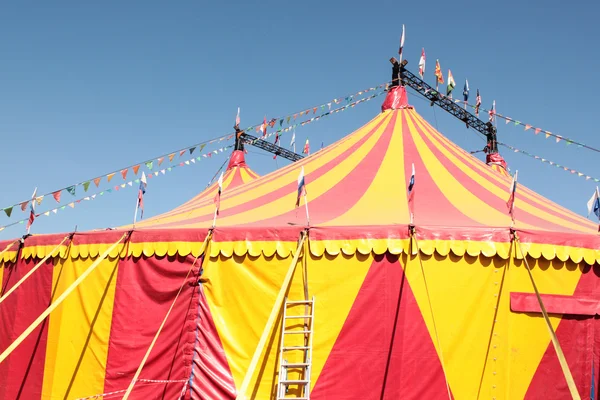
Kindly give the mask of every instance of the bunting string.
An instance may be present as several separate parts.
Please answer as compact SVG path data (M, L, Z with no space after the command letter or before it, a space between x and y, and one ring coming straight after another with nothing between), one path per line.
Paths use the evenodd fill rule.
M200 153L206 146L234 138L235 134L230 133L169 153L98 176L39 196L34 199L28 199L0 209L10 218L14 209L19 207L22 211L26 211L30 201L36 201L37 205L41 205L42 201L47 197L52 196L57 203L61 203L62 195L65 191L75 198L78 188L82 188L86 194L93 183L98 189L101 183L110 183L112 179L120 175L123 181L127 180L128 174L138 175L140 168L144 168L151 172L155 167L159 167L164 163L174 164L176 156L180 159L187 154L192 155L197 149ZM369 100L385 92L381 92L377 95L355 100L358 97L387 87L389 83L384 83L375 87L371 87L343 97L336 98L332 100L283 117L271 118L266 124L272 128L278 123L280 129L267 136L269 137L276 133L286 132L294 127L303 126L330 114L342 111L348 108ZM264 123L247 127L245 132L259 131ZM307 118L309 114L316 115L318 110L328 111L299 123L298 118ZM346 105L332 110L332 106L344 104Z
M592 180L595 182L600 182L600 179L595 178L573 169L538 156L504 143L498 142L498 144L503 146L513 151L513 152L523 154L527 156L535 159L543 163L545 163L573 174L583 178L586 180Z
M508 116L503 115L495 111L494 116L504 119L506 124L512 123L516 126L523 126L525 131L529 130L536 135L543 133L546 139L550 137L554 137L557 143L562 141L568 146L573 144L580 148L585 148L600 153L600 149L598 149L583 143L561 135L553 133L544 129L535 126L531 124L524 123ZM449 98L455 103L464 105L474 109L477 107L463 100ZM489 113L490 110L480 107L479 110L484 113ZM441 96L447 97L440 93Z
M265 139L278 134L281 136L285 133L298 127L301 127L331 115L342 112L359 104L367 102L387 92L383 90L371 95L349 103L305 120L277 130L266 135ZM85 196L41 213L36 214L36 218L42 216L49 216L65 210L69 207L74 208L83 202L95 200L99 196L103 196L130 187L134 187L134 183L139 185L140 179L138 178L114 186L93 194ZM209 151L187 160L181 161L177 164L172 164L168 167L153 171L150 166L147 178L152 179L173 171L176 168L190 165L202 160L224 152L234 147L232 144L218 149ZM25 223L29 218L23 218L12 223L0 226L0 232L9 227L16 225ZM3 209L9 218L13 207L20 205L19 204ZM37 199L44 196L35 197L38 205L43 201ZM71 194L74 195L75 191L71 192L68 188L64 188ZM89 189L89 184L88 187L84 186L84 189Z

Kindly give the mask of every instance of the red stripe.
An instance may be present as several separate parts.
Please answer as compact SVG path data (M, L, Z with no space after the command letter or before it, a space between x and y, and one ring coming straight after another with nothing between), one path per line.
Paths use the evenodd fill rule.
M125 259L120 261L117 278L105 381L105 392L126 389L174 299L193 260L191 256L186 258L178 257ZM190 377L195 333L195 320L197 312L197 290L194 284L197 278L199 259L173 308L173 309L140 375L141 379L174 380L186 380ZM162 398L178 398L183 386L182 382L154 385L136 385L132 393L133 399Z
M375 257L373 262L311 394L316 399L442 399L448 396L441 364L418 305L397 256L387 254Z
M199 286L198 307L198 313L196 321L196 340L194 348L194 353L192 371L192 380L190 388L190 399L212 399L216 400L227 399L234 399L236 394L236 389L226 356L212 317L202 286Z
M7 399L37 399L41 398L46 350L48 323L48 318L24 340L0 366L0 398ZM50 304L52 287L53 263L50 259L42 266L0 305L0 348L3 352ZM5 265L2 285L4 293L36 265L39 260L31 259L27 260L19 259L17 265Z

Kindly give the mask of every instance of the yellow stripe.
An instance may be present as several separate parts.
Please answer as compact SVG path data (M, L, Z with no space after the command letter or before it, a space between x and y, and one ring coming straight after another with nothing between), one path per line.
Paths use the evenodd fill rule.
M221 202L221 209L223 210L243 204L261 197L273 191L274 188L282 187L297 180L299 170L303 165L307 174L330 161L341 154L365 136L370 133L373 127L378 123L381 118L386 118L391 115L388 113L379 115L363 127L338 144L336 148L329 152L314 158L309 158L292 164L263 177L248 184L237 188L232 191L229 196L224 196ZM185 222L191 217L211 214L214 210L212 204L206 206L197 208L185 215L180 215L157 219L161 224L177 222L181 221ZM295 195L291 193L285 200L293 206L295 199L288 200ZM243 214L251 214L256 216L258 210L254 209ZM225 223L231 223L231 216L227 221L219 219L221 226ZM272 181L265 183L271 175L276 176ZM265 215L275 215L271 210ZM181 226L193 226L196 224L183 224ZM286 209L289 211L289 204ZM314 188L309 190L314 192Z
M389 146L375 177L362 197L348 212L329 222L332 226L355 225L383 225L409 223L409 217L405 175L402 119L404 114L396 110L397 119Z
M112 318L118 259L105 259L50 316L43 388L43 398L72 398L83 397L98 393L103 393L105 373L108 351L108 344ZM54 270L53 281L54 292L53 300L59 296L95 261L91 258L81 259L60 260Z
M483 188L500 199L505 200L508 196L508 188L504 190L500 188L474 171L473 169L463 163L455 156L443 148L434 136L440 135L437 132L430 130L417 121L423 133L433 144L437 149L444 153L447 158L467 175ZM555 216L537 208L527 203L521 201L517 203L519 209L538 217L558 225L568 227L571 229L586 232L582 227L571 223L561 218ZM447 197L451 197L448 193L444 192ZM519 223L519 225L524 226L524 224ZM453 202L456 207L457 205L455 202ZM489 225L494 225L492 224L488 222ZM471 216L472 214L465 214ZM461 201L459 197L459 203Z

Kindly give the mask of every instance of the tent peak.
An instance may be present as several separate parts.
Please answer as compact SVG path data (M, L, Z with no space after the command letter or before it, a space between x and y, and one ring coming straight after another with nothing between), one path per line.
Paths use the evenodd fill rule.
M231 155L231 157L228 166L227 165L227 170L229 170L235 167L246 167L244 151L240 150L234 150Z
M395 86L390 88L386 97L382 105L382 112L387 110L414 108L408 104L407 92L404 86Z

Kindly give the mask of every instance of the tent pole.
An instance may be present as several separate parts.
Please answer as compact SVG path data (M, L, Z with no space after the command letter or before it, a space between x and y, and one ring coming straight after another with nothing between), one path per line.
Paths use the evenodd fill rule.
M301 234L298 245L291 264L287 272L268 319L253 356L250 364L236 398L236 400L243 400L247 399L246 393L250 385L253 376L266 343L277 319L279 317L285 294L287 291L297 264L299 256L303 249L303 245L307 235L307 231L303 231Z
M66 299L68 295L82 283L84 279L88 277L101 263L125 238L129 236L131 232L128 231L116 242L107 249L98 259L94 261L90 267L86 270L61 294L56 301L51 304L15 341L0 355L0 364L27 338L30 335L32 331L38 327L44 319Z
M555 332L553 328L544 304L534 279L529 265L520 242L517 232L513 231L514 238L513 239L517 244L519 248L525 265L533 287L542 313L547 327L564 376L573 399L579 400L581 399L569 367Z
M201 269L206 257L209 244L210 246L212 235L212 228L208 233L203 243L202 250L199 255L195 258L186 275L172 303L147 350L130 383L123 397L123 400L127 400L132 391L147 360L174 306L178 298L186 284L191 273L198 259L202 256L200 267Z
M51 251L37 264L25 275L0 298L0 304L14 291L27 279L42 265L51 257L53 253L63 245L66 240L73 237L73 234L69 234Z
M416 255L419 261L420 266L422 274L426 293L433 325L435 335L439 351L439 355L442 368L444 375L448 396L449 399L452 400L452 397L447 377L445 365L443 355L443 351L437 330L430 296L426 279L423 265L422 260L420 255L420 251L416 235L414 226L411 226L410 233L410 238L414 239L415 244L416 248ZM412 245L412 240L411 241L411 247Z

